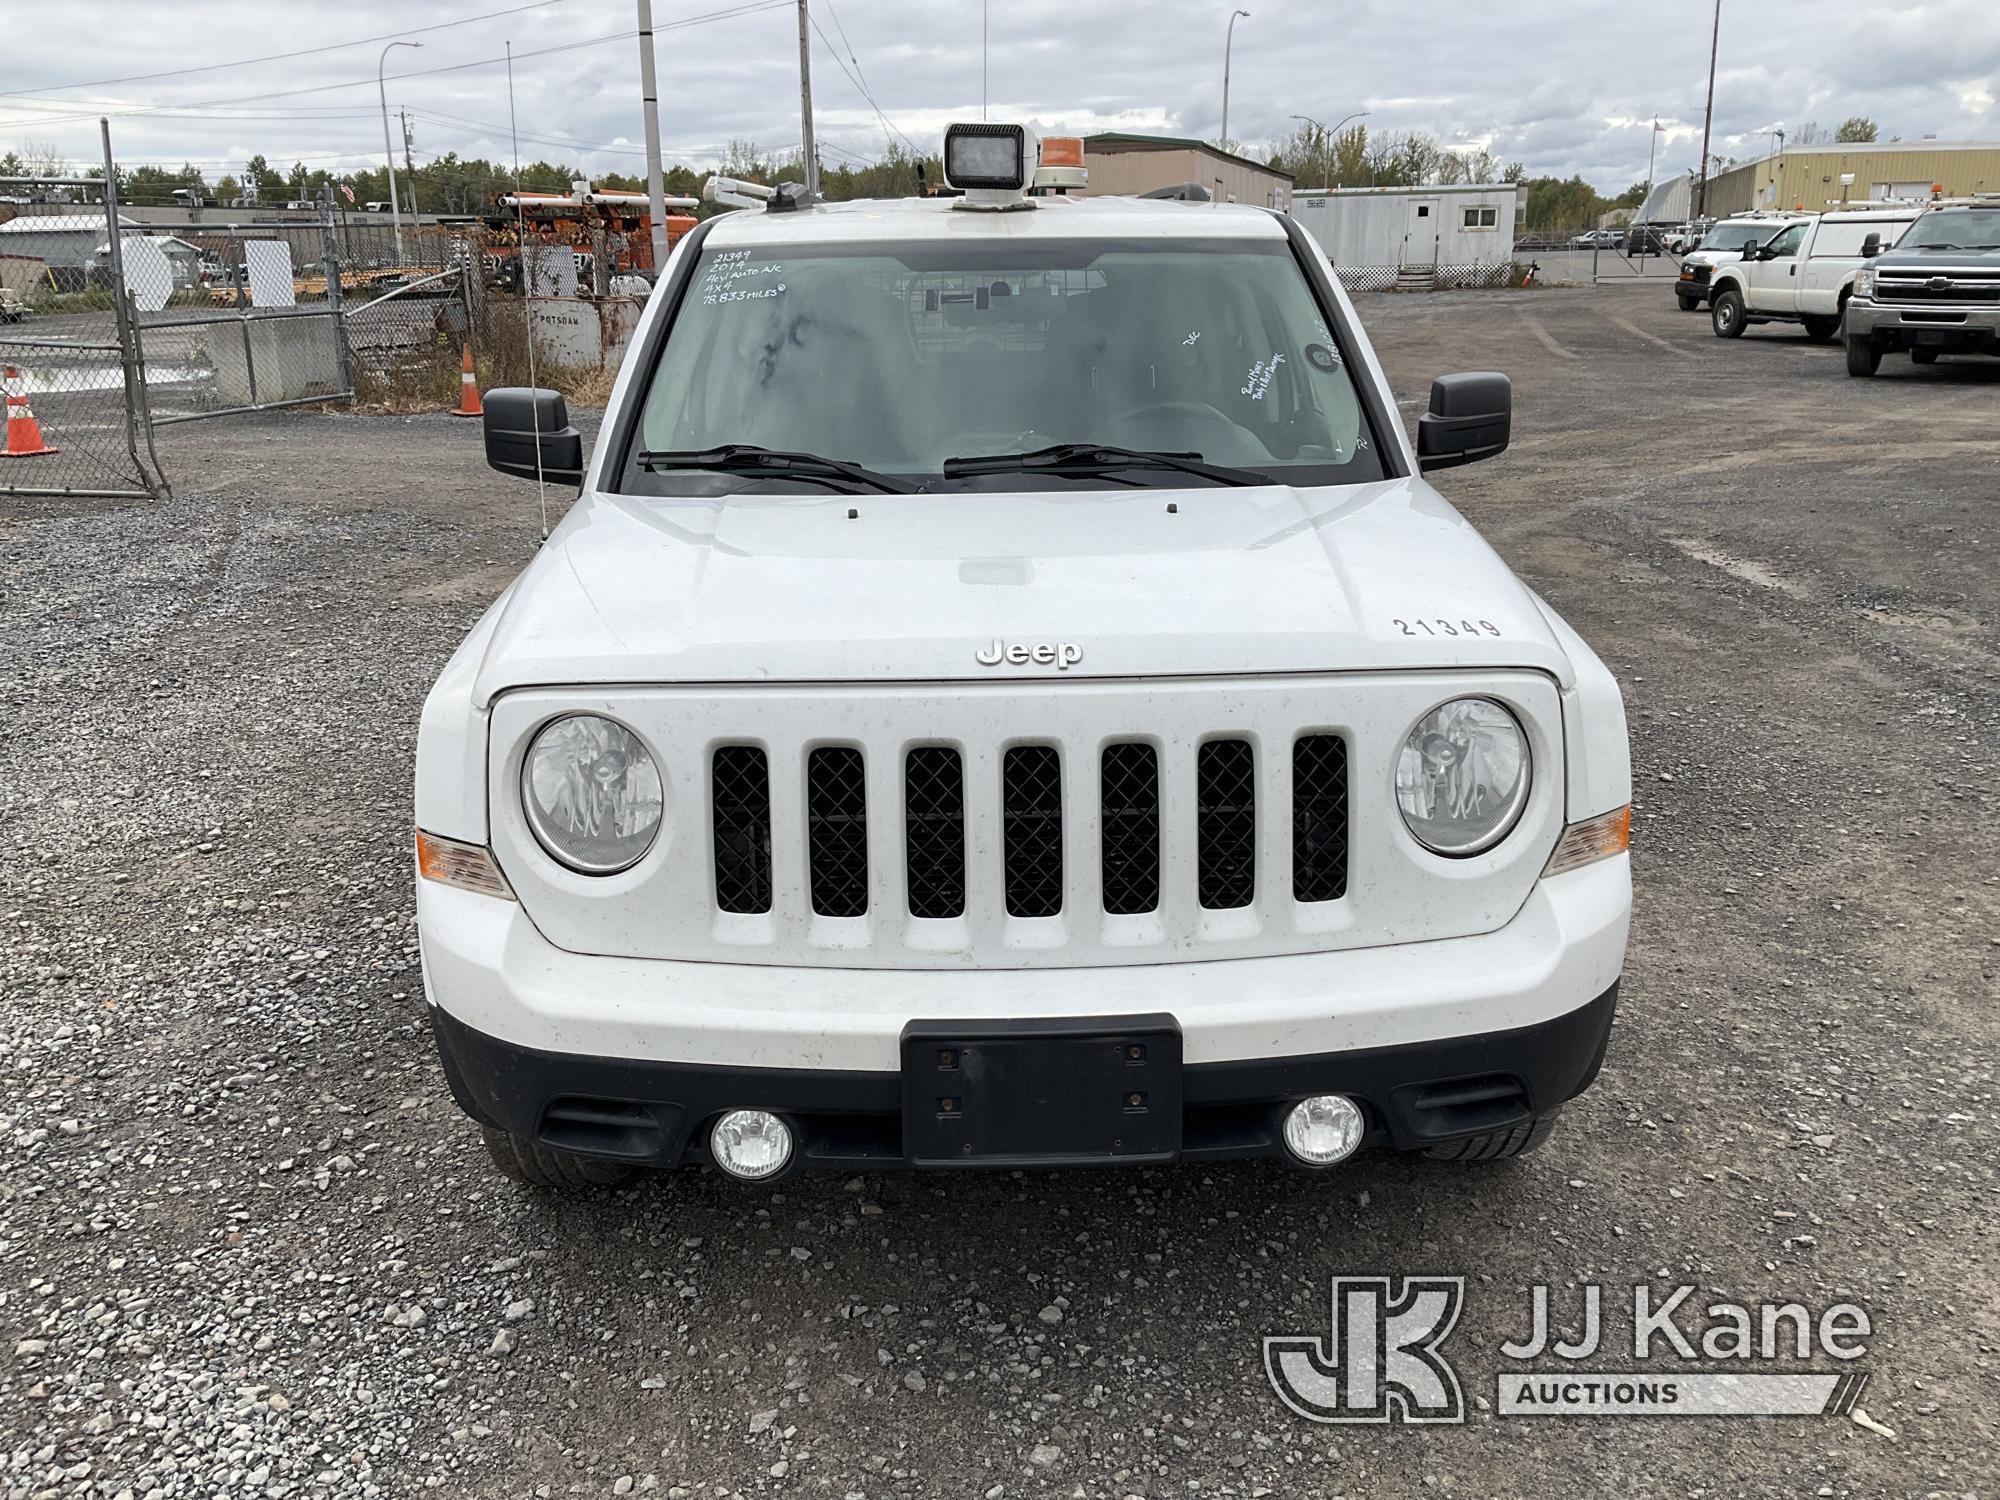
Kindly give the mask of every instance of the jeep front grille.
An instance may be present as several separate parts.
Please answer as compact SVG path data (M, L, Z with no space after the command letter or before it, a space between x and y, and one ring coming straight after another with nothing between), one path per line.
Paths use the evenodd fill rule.
M913 918L946 919L964 916L968 895L967 789L964 757L955 746L918 745L905 752L901 795L907 910ZM1065 908L1064 789L1061 751L1051 744L1010 746L999 763L1000 875L1009 917L1053 917ZM1194 750L1194 886L1198 907L1219 912L1250 906L1255 900L1259 818L1256 753L1250 740L1234 738L1205 741ZM1157 911L1162 893L1161 753L1150 742L1128 741L1106 745L1099 756L1099 849L1102 910L1114 917ZM805 821L811 909L820 916L859 917L868 911L867 768L859 748L821 746L807 756ZM1290 816L1294 900L1310 903L1337 901L1346 894L1348 827L1346 745L1338 735L1310 735L1292 745L1292 802ZM771 908L769 776L762 750L732 745L714 754L717 906L728 913L765 912Z
M491 799L494 854L543 936L565 952L637 959L896 971L1107 969L1345 951L1491 932L1520 915L1562 830L1564 777L1559 692L1546 672L1487 668L1457 672L1375 672L1166 679L628 687L591 693L643 738L659 764L665 806L656 847L626 875L587 881L548 859L514 796ZM1517 828L1490 856L1447 864L1409 840L1395 801L1395 768L1411 725L1441 700L1480 693L1501 698L1530 730L1536 754L1530 803ZM537 730L580 700L576 689L532 688L498 695L489 736L491 785L518 786L520 756ZM1282 966L1257 978L1280 988L1306 981ZM921 1014L921 987L900 994Z
M1003 856L1006 910L1009 916L1022 918L1053 917L1062 910L1064 881L1061 759L1055 745L1040 744L1010 747L1003 758L1002 789Z
M1152 912L1159 905L1160 883L1159 853L1160 829L1158 758L1153 746L1138 741L1105 746L1101 760L1101 843L1104 911L1118 916Z
M962 760L957 749L941 746L922 746L911 749L905 759L905 823L908 908L912 916L923 918L955 918L963 915L965 906L965 838Z
M1292 827L1294 899L1304 903L1337 900L1346 895L1349 827L1346 741L1335 735L1314 735L1298 738L1293 747L1293 790Z
M858 917L868 908L868 878L866 776L861 750L850 746L821 746L811 751L807 759L806 814L812 908L817 915L828 917Z
M1197 885L1199 906L1219 910L1248 906L1253 901L1255 886L1255 808L1254 755L1250 743L1240 739L1211 740L1200 746L1197 761Z
M754 914L769 912L772 903L771 823L768 765L765 751L757 746L733 745L718 747L712 757L711 817L714 843L714 877L717 908L727 913Z

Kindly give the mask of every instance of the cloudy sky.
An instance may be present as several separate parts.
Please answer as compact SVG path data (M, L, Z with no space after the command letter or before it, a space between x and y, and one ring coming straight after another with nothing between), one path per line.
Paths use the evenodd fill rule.
M388 106L413 111L419 160L447 152L509 160L505 44L511 41L523 157L579 161L587 171L643 171L634 5L628 0L239 1L73 0L59 6L15 0L19 15L0 32L0 150L49 145L78 164L97 159L97 115L109 114L121 162L198 163L211 180L261 150L277 165L373 166L383 149L375 73L383 44L400 33L423 46L388 53ZM1537 174L1580 175L1610 193L1646 175L1652 118L1663 123L1657 176L1693 166L1699 149L1708 48L1708 7L1613 0L1431 0L1243 0L1252 15L1236 23L1229 134L1254 146L1283 136L1297 113L1328 123L1365 109L1370 128L1428 131L1447 144L1483 146ZM812 0L815 116L827 160L875 158L892 129L931 149L944 122L981 111L1053 130L1121 129L1212 137L1219 132L1225 0ZM1869 115L1887 136L2000 139L2000 4L1993 0L1723 0L1715 150L1741 159L1764 153L1771 128ZM654 0L667 156L712 166L732 138L779 150L799 142L796 9L788 0Z

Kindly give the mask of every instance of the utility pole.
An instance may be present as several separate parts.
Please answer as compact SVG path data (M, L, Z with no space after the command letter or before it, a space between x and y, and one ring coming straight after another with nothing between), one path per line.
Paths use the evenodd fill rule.
M651 9L650 0L637 0L643 119L647 160L648 213L653 267L656 273L664 267L667 257L667 227L665 215L661 145Z
M809 52L809 22L807 0L798 0L798 22L800 70L802 146L804 157L806 190L816 198L819 191L819 169L814 138Z
M1646 181L1649 195L1653 184L1658 135L1663 128L1655 116L1652 125L1652 133L1649 144L1649 163Z
M1696 203L1696 218L1705 218L1710 136L1712 122L1714 83L1719 42L1719 24L1721 0L1715 0L1712 28L1711 55L1705 110L1701 166Z
M406 175L408 180L409 206L414 227L419 215L417 196L417 180L413 162L412 131L406 110L399 110L405 154Z

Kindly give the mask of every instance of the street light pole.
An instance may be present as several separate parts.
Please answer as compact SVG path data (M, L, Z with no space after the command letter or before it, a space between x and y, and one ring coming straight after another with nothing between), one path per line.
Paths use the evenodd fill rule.
M1226 33L1225 48L1225 63L1222 94L1220 146L1225 152L1230 149L1227 128L1230 81L1230 65L1234 22L1239 17L1248 18L1250 14L1247 10L1237 9L1231 12Z
M1299 114L1293 114L1288 117L1312 125L1317 133L1320 146L1330 151L1332 141L1338 138L1340 131L1350 122L1368 116L1371 112L1364 110L1352 113L1341 120L1330 130L1316 118ZM1323 186L1331 187L1336 185L1329 179Z
M400 46L421 49L422 43L395 41L387 44L378 59L378 95L380 99L392 218L397 261L400 266L404 259L404 251L400 210L394 165L394 151L390 136L383 69L388 51Z

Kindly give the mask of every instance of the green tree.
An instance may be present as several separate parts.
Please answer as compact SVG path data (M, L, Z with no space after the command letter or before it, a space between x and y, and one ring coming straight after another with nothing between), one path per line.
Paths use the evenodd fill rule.
M1838 127L1835 138L1840 143L1871 143L1878 139L1878 128L1874 120L1861 116L1854 116L1847 119Z
M1571 232L1595 227L1597 218L1608 205L1580 175L1566 179L1548 177L1530 178L1522 180L1525 206L1524 223L1536 230L1544 232Z

